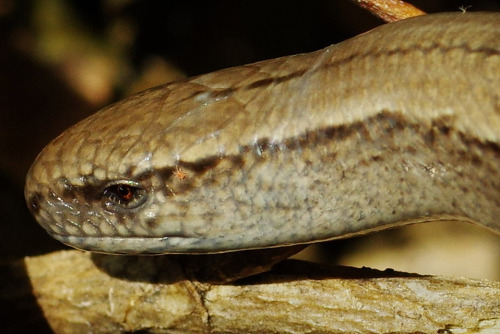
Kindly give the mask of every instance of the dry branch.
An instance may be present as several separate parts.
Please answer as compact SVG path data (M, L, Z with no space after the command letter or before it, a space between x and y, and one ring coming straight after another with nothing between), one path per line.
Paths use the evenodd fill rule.
M204 257L191 256L135 257L98 256L78 251L63 251L24 260L37 300L55 333L113 333L145 330L156 333L332 333L346 332L369 333L437 333L470 332L480 330L500 331L500 282L460 278L446 278L377 270L330 266L322 266L300 261L285 261L274 267L272 271L229 284L215 283L214 276L196 268ZM233 253L235 257L248 258L248 254Z
M366 9L387 22L392 22L415 16L423 15L426 13L419 9L403 1L399 0L351 0L361 7Z

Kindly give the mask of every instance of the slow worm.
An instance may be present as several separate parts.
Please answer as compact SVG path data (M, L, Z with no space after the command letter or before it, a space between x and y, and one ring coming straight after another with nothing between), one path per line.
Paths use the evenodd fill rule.
M67 130L45 148L33 164L27 176L25 195L29 208L42 226L55 238L77 248L109 253L196 253L232 251L308 243L347 237L415 222L449 220L474 222L500 234L500 13L457 13L429 15L384 25L347 41L312 53L280 58L223 70L150 89L107 107Z

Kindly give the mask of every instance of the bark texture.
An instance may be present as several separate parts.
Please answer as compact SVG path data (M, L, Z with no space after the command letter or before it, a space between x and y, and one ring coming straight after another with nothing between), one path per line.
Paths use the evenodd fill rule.
M97 255L75 251L61 251L37 257L25 258L25 264L37 301L53 331L57 333L118 333L138 331L156 333L413 333L497 333L500 329L500 282L460 278L448 278L369 269L318 265L306 262L290 260L279 263L270 271L230 283L227 275L218 275L217 261L203 265L209 256L120 257ZM247 253L233 253L235 268L252 256ZM229 261L222 265L226 271L231 267Z

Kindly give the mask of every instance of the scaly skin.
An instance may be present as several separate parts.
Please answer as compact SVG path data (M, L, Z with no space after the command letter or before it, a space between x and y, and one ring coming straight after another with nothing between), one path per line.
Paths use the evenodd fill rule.
M44 149L33 165L27 177L25 194L29 207L42 226L55 238L74 247L108 253L208 253L281 246L341 238L414 222L449 219L475 222L500 234L500 14L490 13L428 15L385 25L339 44L311 53L276 59L224 70L147 90L102 110L67 130Z

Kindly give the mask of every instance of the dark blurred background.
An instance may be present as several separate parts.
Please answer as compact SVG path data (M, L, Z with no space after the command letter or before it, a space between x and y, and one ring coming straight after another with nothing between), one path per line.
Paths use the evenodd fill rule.
M223 68L275 57L316 50L366 31L383 23L348 0L286 1L228 1L98 0L76 1L59 0L35 1L0 0L0 201L3 209L0 218L0 252L3 264L25 256L42 254L65 247L50 238L30 216L25 206L23 195L24 176L39 151L52 139L67 127L104 106L136 91L187 76L200 74ZM416 226L313 248L303 255L344 264L418 272L424 274L442 274L494 279L500 279L500 245L498 237L468 225L455 223L451 226L444 224L437 226ZM500 0L440 1L412 1L418 7L428 12L458 11L466 6L469 11L500 11ZM16 287L7 275L2 275L7 281L0 293ZM25 327L8 327L11 332L24 332ZM0 313L5 316L7 307L1 306Z

